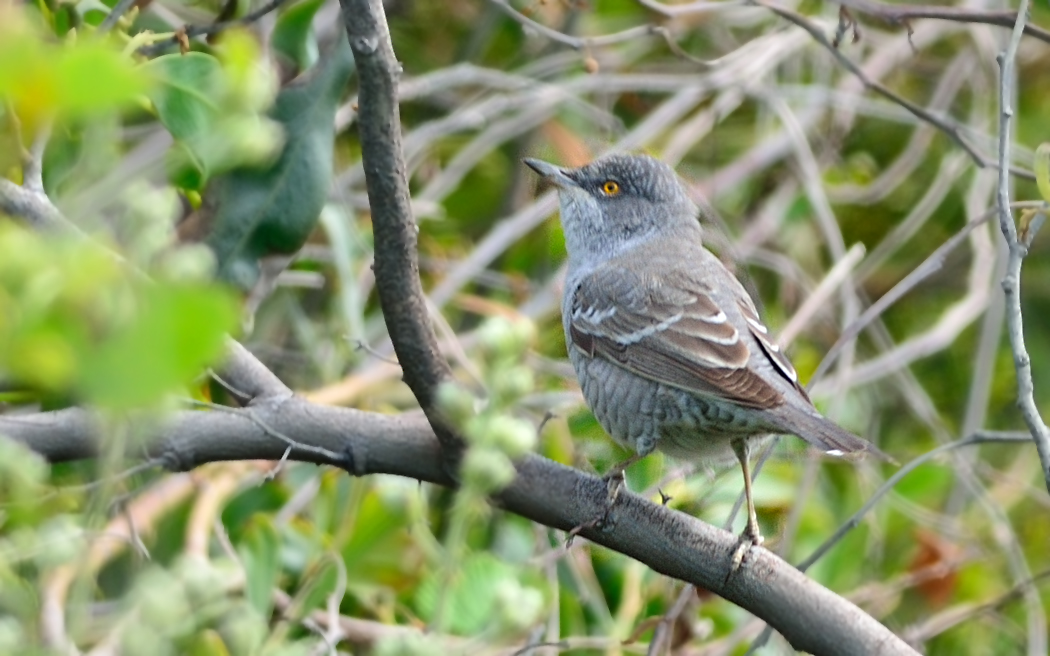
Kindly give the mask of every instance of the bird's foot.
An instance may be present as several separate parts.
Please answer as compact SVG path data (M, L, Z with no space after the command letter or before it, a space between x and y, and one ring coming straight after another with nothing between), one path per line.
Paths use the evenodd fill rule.
M607 508L607 512L616 501L621 491L626 488L624 469L618 466L602 477L607 486L607 498L606 502Z
M753 547L762 546L764 539L759 532L757 525L749 525L740 536L731 561L730 576L738 570L746 560Z
M577 535L585 530L598 527L611 528L614 524L613 512L615 504L622 490L626 489L625 474L625 469L638 460L640 456L636 456L616 465L601 478L606 482L607 492L604 508L600 515L576 526L570 530L566 539L566 547L570 546Z

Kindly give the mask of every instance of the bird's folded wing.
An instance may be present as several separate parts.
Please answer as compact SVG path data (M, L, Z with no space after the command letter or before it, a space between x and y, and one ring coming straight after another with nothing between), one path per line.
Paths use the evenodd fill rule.
M591 357L604 357L643 377L702 395L717 397L753 408L773 408L785 402L783 396L774 386L748 367L751 354L748 344L699 279L684 276L668 279L645 277L620 267L602 267L581 281L573 291L570 321L570 337L574 347Z
M799 382L797 374L791 362L773 339L768 329L762 322L751 298L745 296L738 300L738 306L750 332L759 344L763 353L772 364L781 376L791 383L794 388L807 402L811 403L808 394Z

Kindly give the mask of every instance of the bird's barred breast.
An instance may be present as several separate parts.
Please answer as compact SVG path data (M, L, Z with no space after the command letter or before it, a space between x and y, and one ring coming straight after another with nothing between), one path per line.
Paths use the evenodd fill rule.
M711 399L706 399L636 375L603 358L592 358L574 349L569 353L586 402L603 428L621 445L645 456L656 448L673 457L710 463L732 462L735 456L729 443L733 436L762 434L768 431L753 412Z

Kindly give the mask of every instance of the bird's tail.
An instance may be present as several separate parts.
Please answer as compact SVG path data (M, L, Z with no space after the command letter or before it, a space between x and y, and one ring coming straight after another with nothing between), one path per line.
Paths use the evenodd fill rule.
M840 427L832 421L813 411L802 410L785 405L772 411L783 426L790 432L797 435L809 443L830 455L852 459L860 458L870 454L882 460L896 464L895 460L867 441ZM784 412L776 412L782 408Z

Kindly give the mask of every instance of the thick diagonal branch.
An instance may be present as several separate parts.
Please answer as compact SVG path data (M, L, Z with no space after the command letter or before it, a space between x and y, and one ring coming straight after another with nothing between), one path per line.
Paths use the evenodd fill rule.
M735 535L625 491L618 498L611 524L581 531L581 536L635 559L664 574L710 590L762 618L804 652L829 655L914 655L914 651L885 627L850 602L821 586L769 551L755 548L742 568L732 570L732 556L737 544ZM440 460L441 446L421 412L392 416L312 404L299 397L278 398L265 396L247 408L218 412L180 411L160 422L144 442L145 456L173 470L187 470L215 460L281 459L288 452L288 459L340 466L357 475L393 474L446 486L456 485ZM533 454L517 462L518 476L493 501L507 510L547 526L563 530L582 525L607 510L607 482ZM102 440L95 414L79 408L25 416L0 416L0 433L24 444L54 462L96 457Z

